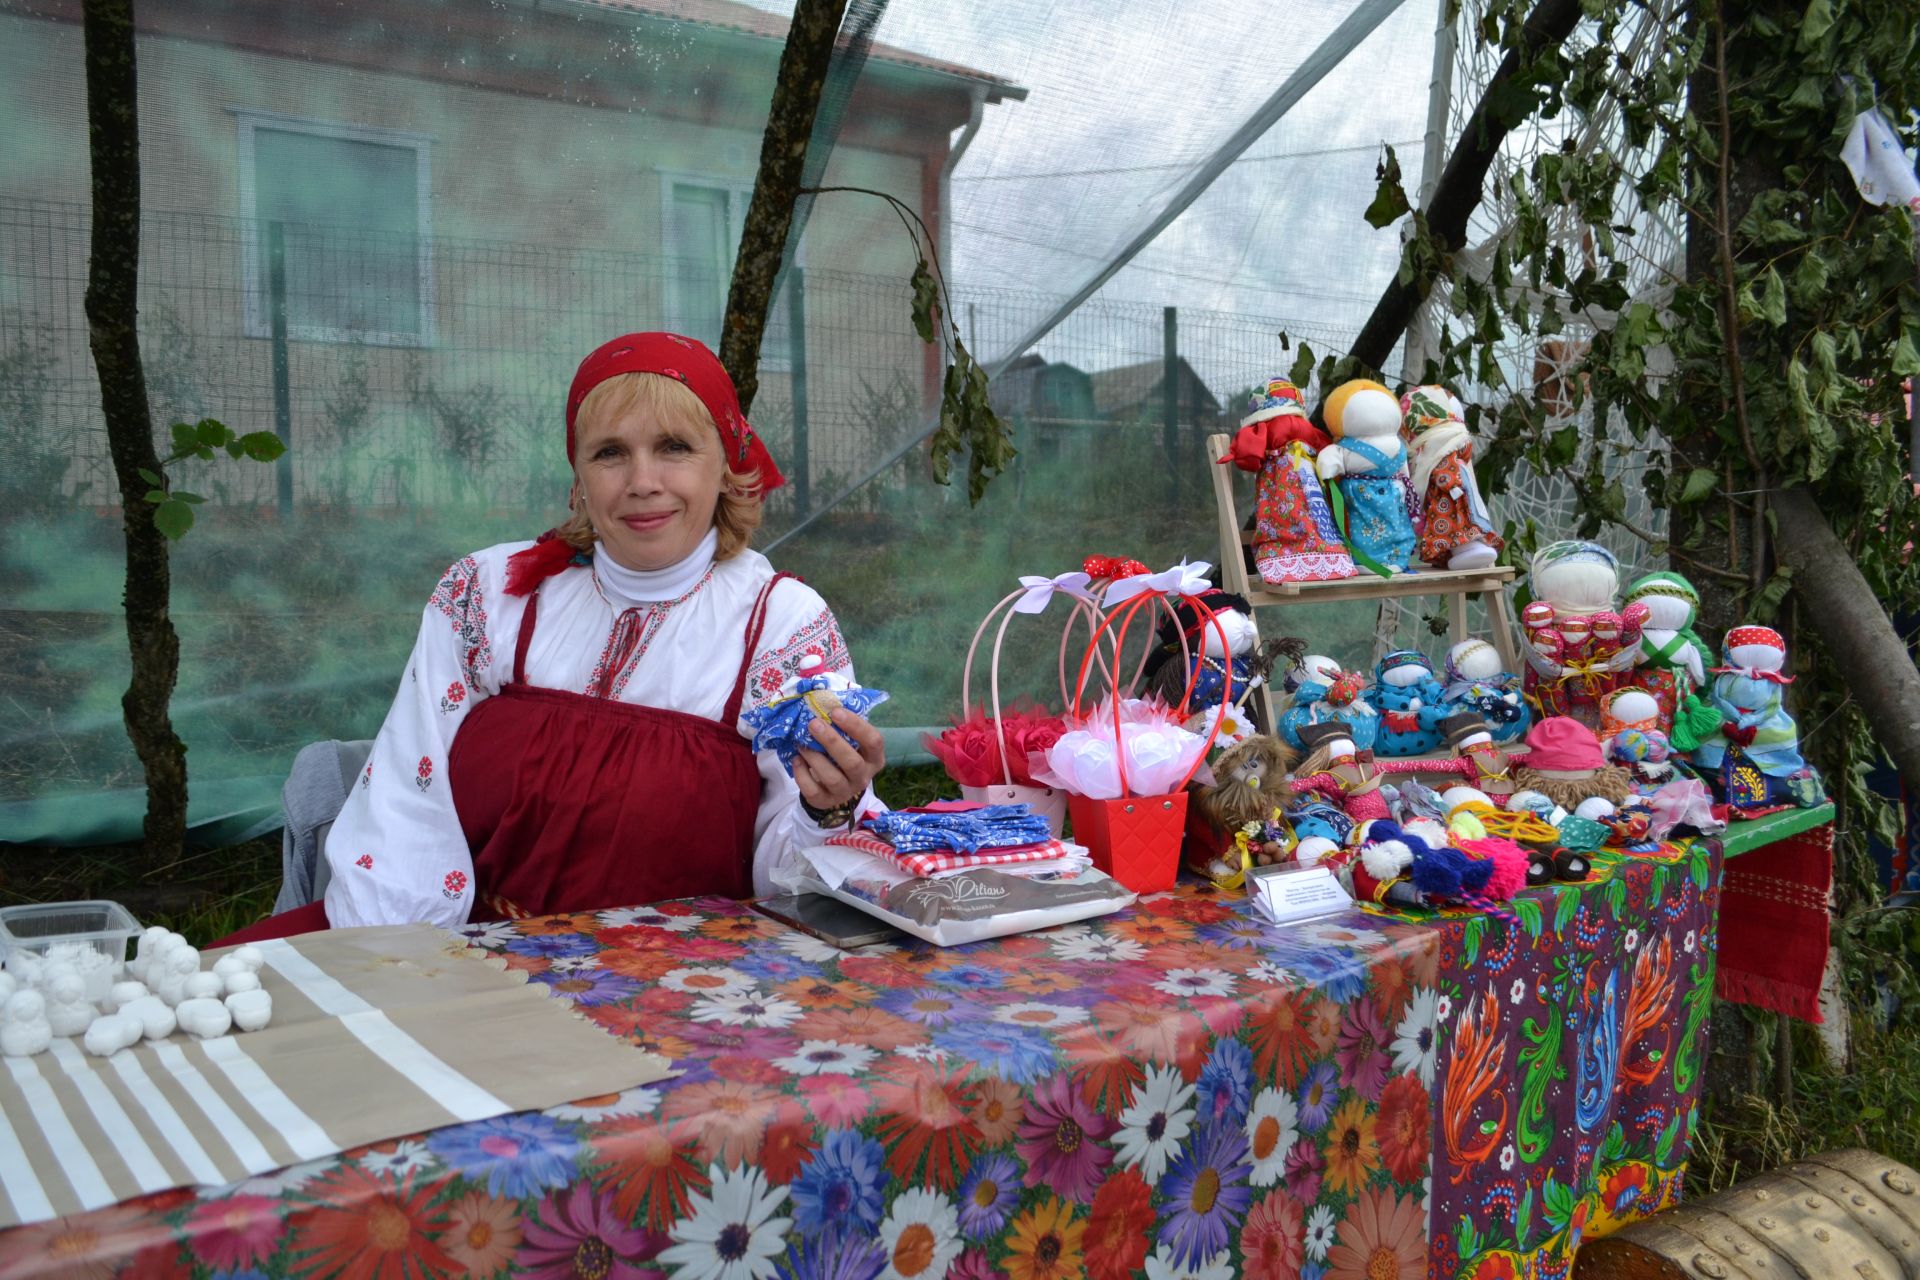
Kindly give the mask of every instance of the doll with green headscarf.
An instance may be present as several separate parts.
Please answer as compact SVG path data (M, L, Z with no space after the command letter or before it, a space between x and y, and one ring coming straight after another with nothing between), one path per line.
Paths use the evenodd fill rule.
M1700 603L1697 591L1685 577L1669 571L1650 573L1632 584L1625 598L1625 604L1643 604L1648 612L1642 630L1638 660L1620 684L1645 690L1656 700L1673 748L1691 753L1718 729L1723 715L1698 694L1707 685L1705 663L1714 650L1691 629Z

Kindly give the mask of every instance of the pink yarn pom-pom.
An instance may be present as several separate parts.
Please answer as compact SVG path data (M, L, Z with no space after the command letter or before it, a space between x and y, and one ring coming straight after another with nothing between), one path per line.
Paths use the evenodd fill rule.
M1456 846L1474 857L1493 861L1494 870L1482 892L1485 897L1496 902L1511 900L1525 885L1529 859L1526 851L1510 839L1492 836L1476 840L1456 840Z

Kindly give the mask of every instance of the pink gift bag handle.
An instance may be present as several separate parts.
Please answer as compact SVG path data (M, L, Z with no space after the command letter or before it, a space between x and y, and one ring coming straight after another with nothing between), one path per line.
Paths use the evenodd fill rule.
M1098 642L1117 620L1121 623L1115 653L1124 651L1126 630L1141 607L1155 601L1167 610L1182 638L1183 653L1188 653L1183 630L1165 592L1153 589L1136 596L1119 610L1106 616L1094 637L1082 662L1076 686L1073 713L1075 720L1084 720L1083 699L1090 666L1098 651ZM1113 695L1116 762L1123 798L1132 795L1125 771L1125 755L1120 715L1121 692L1109 685ZM1216 717L1202 750L1176 789L1183 789L1197 773L1218 736L1224 717ZM1215 611L1195 596L1188 599L1202 614L1206 625L1212 626L1221 639L1223 652L1230 651L1224 630ZM1191 661L1188 657L1186 687L1176 713L1185 722L1196 682ZM1231 667L1229 662L1223 669L1222 708L1232 702Z

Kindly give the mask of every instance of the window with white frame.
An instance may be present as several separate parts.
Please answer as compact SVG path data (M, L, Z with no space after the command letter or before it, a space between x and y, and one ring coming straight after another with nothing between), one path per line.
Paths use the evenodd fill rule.
M247 333L258 338L270 335L274 304L271 249L276 226L282 243L284 301L288 334L297 339L391 345L429 345L433 340L433 283L430 205L430 139L417 133L237 111Z
M671 330L698 338L718 350L727 298L752 186L692 175L662 173L663 253L666 259L666 324ZM762 342L761 369L784 371L791 365L789 300L784 285L771 304Z

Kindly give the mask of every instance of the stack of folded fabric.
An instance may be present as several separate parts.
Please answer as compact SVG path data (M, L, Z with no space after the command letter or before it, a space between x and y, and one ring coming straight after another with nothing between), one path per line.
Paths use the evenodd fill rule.
M986 805L963 801L943 803L867 816L854 831L830 838L828 844L876 855L916 877L935 878L987 867L1030 878L1075 872L1089 864L1086 849L1051 836L1046 819L1024 804Z

